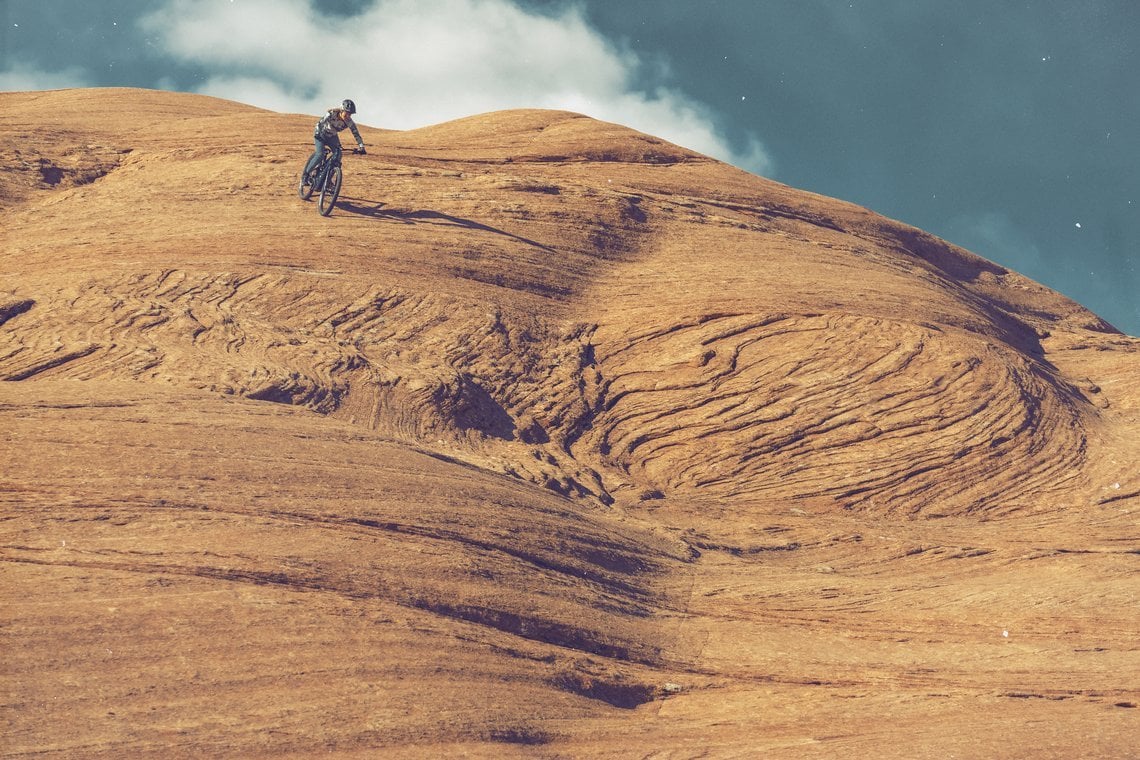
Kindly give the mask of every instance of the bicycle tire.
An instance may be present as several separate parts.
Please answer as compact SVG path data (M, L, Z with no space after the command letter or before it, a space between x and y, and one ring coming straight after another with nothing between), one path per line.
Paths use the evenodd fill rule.
M307 185L305 182L305 170L303 167L300 177L298 187L298 195L303 200L308 200L312 195L315 189L313 185ZM308 165L306 161L306 168ZM314 180L315 185L316 180Z
M340 192L342 180L342 172L341 167L334 165L329 171L326 179L323 185L318 205L321 216L329 216L335 204Z

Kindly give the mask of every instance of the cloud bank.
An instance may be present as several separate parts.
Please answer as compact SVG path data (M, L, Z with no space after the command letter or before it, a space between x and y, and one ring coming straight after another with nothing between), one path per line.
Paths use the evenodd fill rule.
M0 72L0 92L32 91L81 87L87 86L87 79L80 70L72 68L54 72L43 71L26 65L18 64Z
M647 89L636 83L646 64L613 44L588 25L579 9L568 7L550 16L526 11L509 0L449 0L427 3L410 0L377 0L358 14L345 17L320 15L307 0L169 0L140 21L143 31L170 56L208 72L196 91L279 111L317 114L348 96L357 102L362 123L404 130L493 110L536 107L575 111L650 133L757 173L771 174L772 162L762 143L754 137L743 147L731 146L717 128L715 115L675 89L659 86Z

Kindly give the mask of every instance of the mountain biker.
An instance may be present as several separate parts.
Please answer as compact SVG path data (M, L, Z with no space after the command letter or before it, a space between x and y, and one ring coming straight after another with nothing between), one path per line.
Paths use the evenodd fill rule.
M350 129L357 142L357 148L355 152L362 154L366 153L364 144L357 127L351 116L357 111L354 102L346 98L342 103L341 107L329 109L326 115L315 126L314 133L315 151L306 165L304 174L307 185L311 173L321 161L325 146L333 151L334 159L339 159L342 149L338 133L346 128Z

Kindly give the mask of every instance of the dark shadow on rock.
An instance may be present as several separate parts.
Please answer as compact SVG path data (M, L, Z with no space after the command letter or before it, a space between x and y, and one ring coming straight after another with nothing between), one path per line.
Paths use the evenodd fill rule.
M490 393L473 379L465 374L461 375L459 388L448 393L453 397L445 401L442 394L437 394L437 401L442 409L451 406L451 416L454 422L460 429L467 430L474 429L488 436L504 440L516 440L516 429L514 421L504 408L492 397Z
M429 210L385 209L385 203L353 198L341 198L336 206L341 211L379 219L386 219L398 221L408 224L417 224L422 223L446 226L456 226L500 235L549 252L555 252L552 248L527 238L476 221Z
M0 325L15 317L28 311L35 305L35 301L31 299L22 298L20 299L15 299L5 302L0 302Z
M904 252L915 256L927 262L955 280L969 282L975 281L983 272L998 275L1008 274L1008 270L977 255L954 246L935 236L918 229L900 227L888 229L888 234L896 240Z

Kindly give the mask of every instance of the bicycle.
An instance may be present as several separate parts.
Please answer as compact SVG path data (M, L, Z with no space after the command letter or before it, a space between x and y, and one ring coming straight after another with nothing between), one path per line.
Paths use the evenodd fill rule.
M334 151L326 145L321 160L307 176L303 168L298 187L298 194L301 199L308 200L319 187L318 211L323 216L329 216L339 195L343 179L341 160L342 151ZM361 153L360 149L354 149L352 153Z

